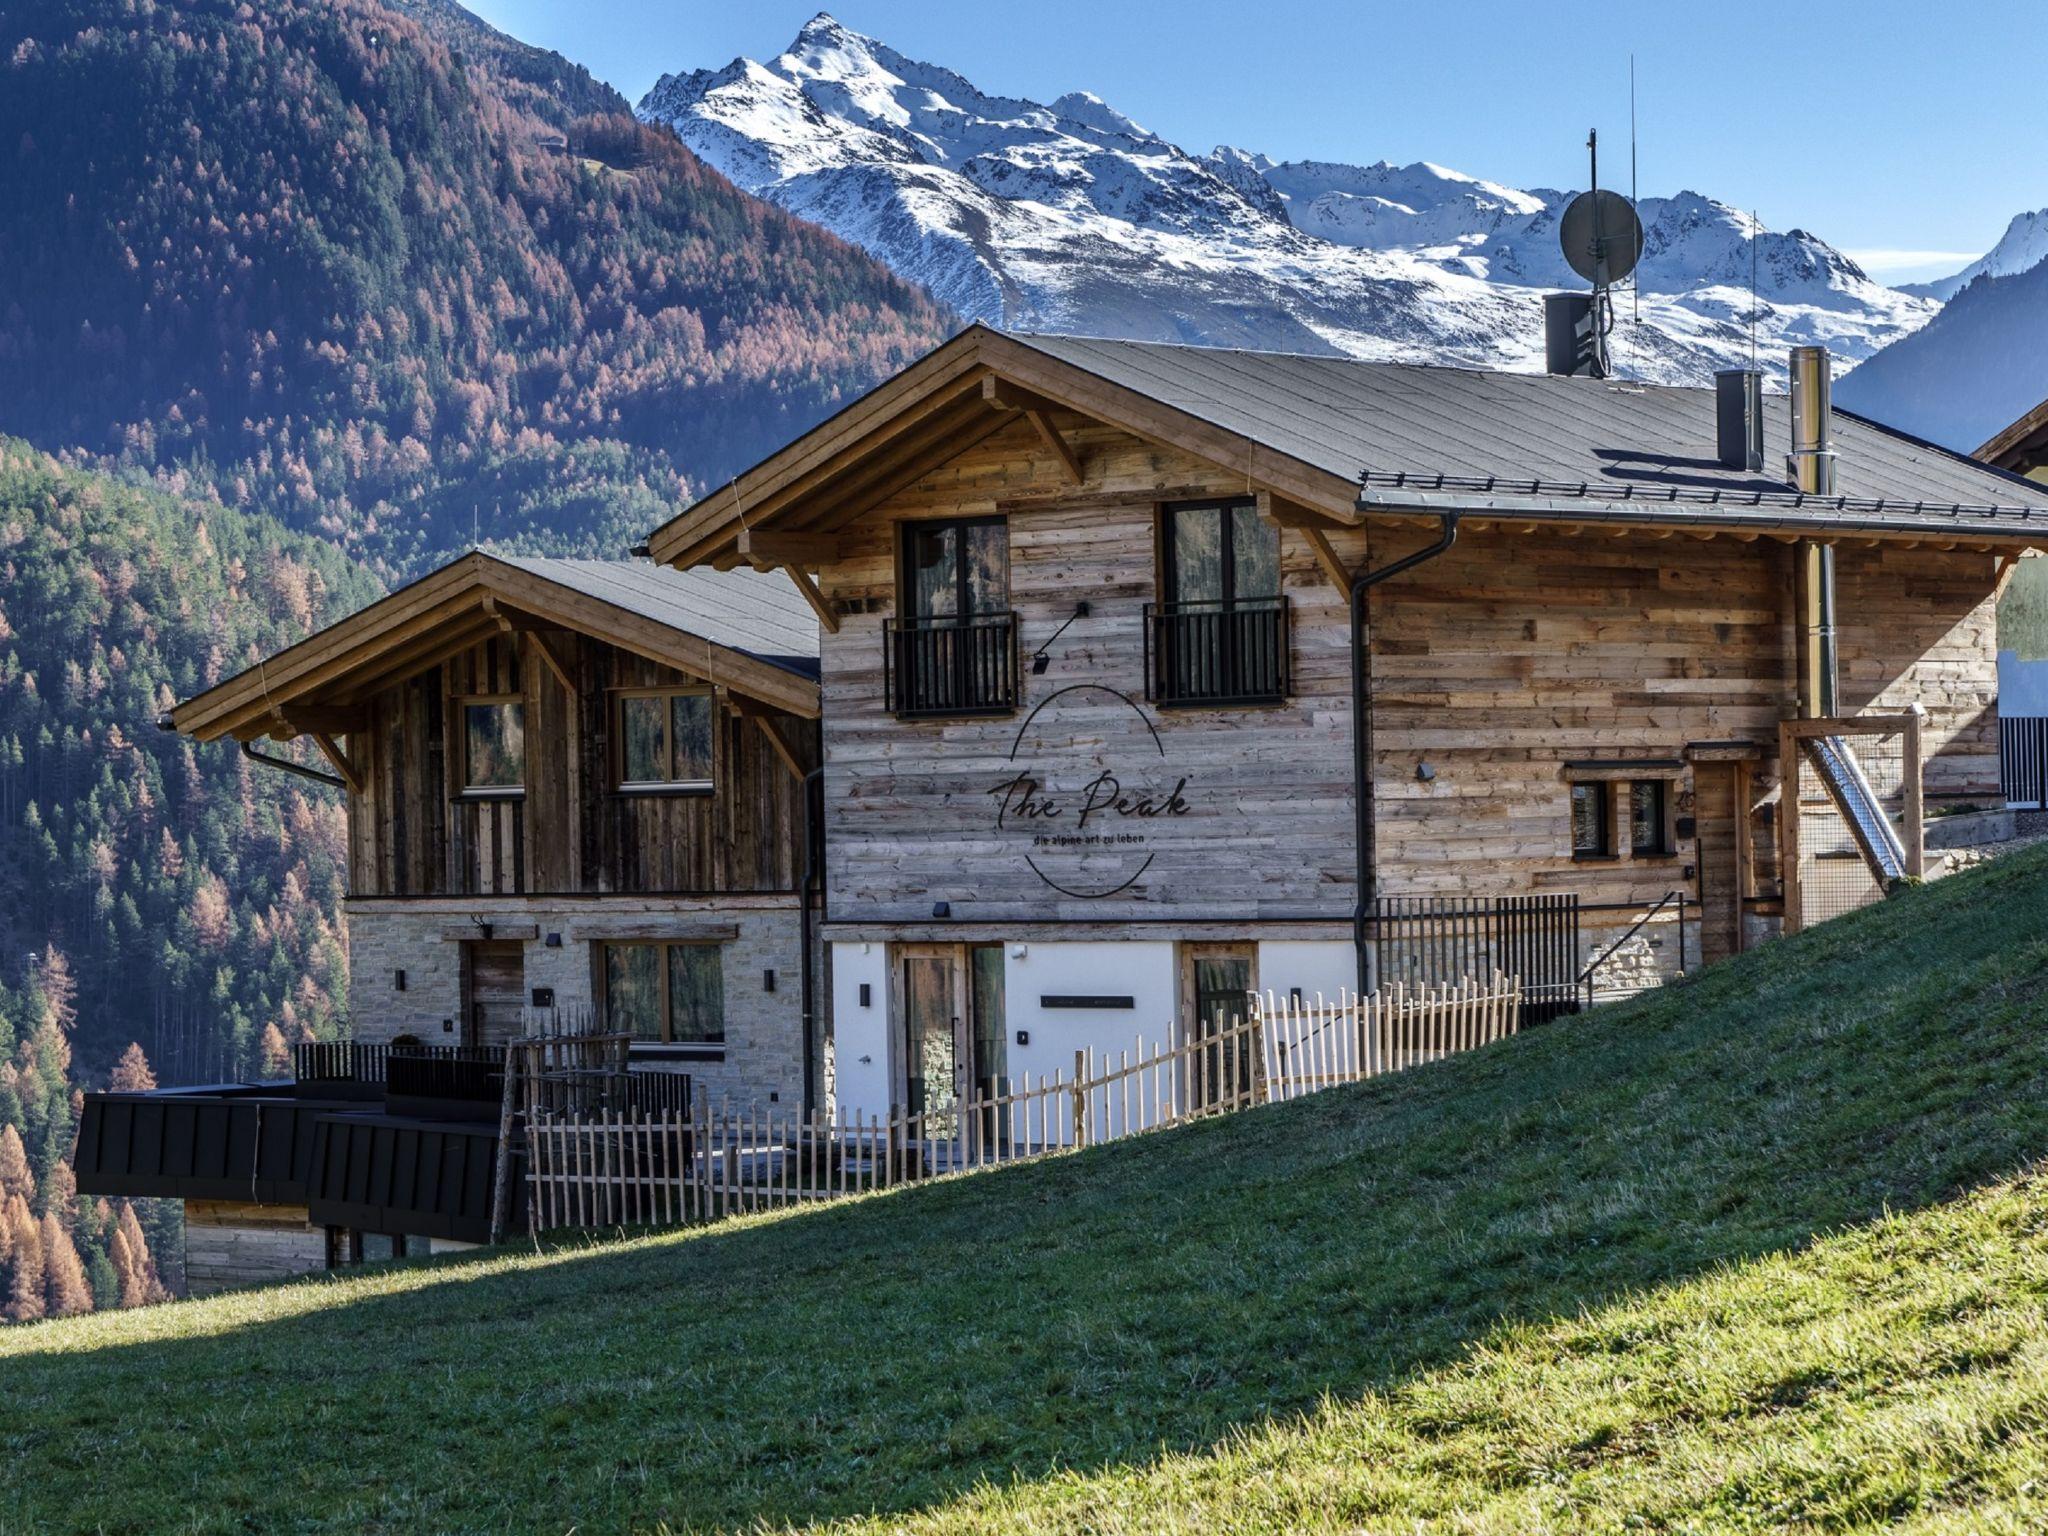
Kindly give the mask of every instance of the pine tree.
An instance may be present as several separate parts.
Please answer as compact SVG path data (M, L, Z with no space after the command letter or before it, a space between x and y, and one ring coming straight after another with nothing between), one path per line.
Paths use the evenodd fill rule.
M9 1289L4 1314L15 1321L29 1321L42 1317L46 1307L44 1265L41 1229L21 1196L15 1195L8 1201L7 1216L11 1229L12 1253Z
M46 1315L60 1317L90 1312L93 1308L93 1296L84 1268L70 1234L54 1213L46 1213L41 1221Z
M150 1092L158 1086L156 1077L139 1042L131 1042L122 1054L109 1078L109 1089L114 1092L133 1093Z

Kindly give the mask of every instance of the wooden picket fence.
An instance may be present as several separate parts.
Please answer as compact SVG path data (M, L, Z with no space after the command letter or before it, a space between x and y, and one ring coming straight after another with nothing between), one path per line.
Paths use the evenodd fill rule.
M1495 977L1446 987L1391 989L1366 997L1304 1003L1267 994L1245 1020L1173 1047L1137 1040L1129 1051L1077 1051L1071 1071L1020 1079L1005 1092L916 1111L897 1106L888 1114L804 1114L772 1106L712 1105L701 1093L687 1110L530 1108L526 1123L529 1223L535 1232L563 1227L683 1224L868 1193L941 1176L1012 1164L1413 1068L1514 1034L1522 992L1513 978Z

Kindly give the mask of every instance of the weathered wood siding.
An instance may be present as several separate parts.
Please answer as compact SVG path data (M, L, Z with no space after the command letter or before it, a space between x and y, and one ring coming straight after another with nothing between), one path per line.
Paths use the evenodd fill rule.
M362 796L351 796L351 892L357 896L498 895L582 892L748 892L793 890L801 875L801 804L799 784L763 736L761 722L720 710L714 736L714 788L709 794L623 795L613 791L611 689L689 685L693 678L571 631L549 631L544 637L577 685L572 697L538 657L521 656L522 643L509 636L491 640L373 698L367 740L349 743L368 779ZM527 759L525 795L513 800L461 799L462 724L455 700L464 694L518 693L525 701ZM818 748L816 722L776 717L768 721L801 764L816 764Z
M1156 597L1155 511L1161 501L1246 493L1244 483L1192 459L1065 418L1090 478L1075 491L1024 424L1005 429L844 532L843 559L820 578L847 617L823 642L830 914L835 923L926 921L944 900L954 921L1347 918L1353 901L1346 601L1298 531L1282 530L1283 587L1292 604L1293 697L1279 708L1159 711L1144 701L1143 605ZM1765 750L1748 774L1754 890L1775 894L1776 721L1795 710L1798 642L1794 549L1776 541L1468 528L1451 554L1373 591L1374 776L1384 894L1579 891L1586 903L1647 903L1681 886L1697 897L1695 840L1655 859L1572 860L1566 761L1685 758L1690 744L1752 739ZM1994 559L1975 552L1845 546L1838 551L1843 707L1927 705L1933 793L1995 787ZM897 721L883 707L883 619L895 612L897 524L920 516L1008 516L1012 603L1019 616L1023 698L1017 715L993 719ZM1106 767L1139 792L1167 790L1185 775L1185 816L1097 819L1100 830L1138 834L1144 842L1057 857L1086 877L1091 856L1105 880L1150 860L1128 889L1094 899L1062 894L1032 870L1033 831L996 827L997 788L1028 765L1069 791ZM1387 525L1330 539L1347 568L1394 559L1430 535ZM1019 740L1031 710L1080 683L1138 698L1143 716L1103 692L1066 694ZM1048 672L1033 677L1028 662L1084 597L1093 609L1051 643ZM1692 766L1675 771L1676 816L1694 815Z

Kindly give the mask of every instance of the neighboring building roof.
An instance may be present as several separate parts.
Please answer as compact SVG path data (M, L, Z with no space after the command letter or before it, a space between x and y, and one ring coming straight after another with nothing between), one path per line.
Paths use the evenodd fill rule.
M745 569L680 571L646 562L513 556L496 556L507 564L694 636L814 680L820 676L818 622L812 610L784 576Z
M2001 470L2024 476L2037 477L2048 474L2048 401L2044 401L1999 432L1974 451L1974 457Z
M785 578L748 571L675 571L644 563L504 556L472 551L174 708L170 725L199 738L344 734L356 726L366 697L496 635L554 629L586 634L786 712L814 719L819 711L817 626L812 612ZM541 635L530 660L553 671L561 666Z
M1248 483L1338 523L1377 513L1459 510L1560 521L1814 530L2048 545L2048 489L1838 409L1832 421L1842 496L1802 497L1780 476L1727 470L1718 462L1714 390L1154 343L1010 334L974 325L655 532L649 546L656 560L685 566L743 558L767 565L920 479L1006 424L1028 416L1046 434L1048 411L1073 411L1244 474ZM1789 398L1766 396L1768 464L1777 464L1789 445Z

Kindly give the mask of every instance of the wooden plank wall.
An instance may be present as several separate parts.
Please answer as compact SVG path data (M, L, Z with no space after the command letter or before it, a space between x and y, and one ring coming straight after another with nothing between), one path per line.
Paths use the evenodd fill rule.
M920 921L943 899L956 919L1033 917L1096 924L1155 917L1349 916L1352 894L1346 602L1297 531L1282 531L1284 586L1293 603L1294 698L1277 709L1147 712L1168 755L1161 764L1140 721L1119 705L1063 711L1066 779L1086 764L1188 783L1189 816L1144 827L1153 862L1131 890L1095 901L1062 897L1031 872L1029 840L996 831L989 789L1018 771L1010 756L1026 713L1061 687L1100 682L1143 700L1142 605L1155 597L1154 513L1159 501L1246 492L1243 481L1184 456L1061 417L1089 475L1075 491L1025 423L1005 429L843 532L843 559L820 578L845 615L839 634L824 636L830 907L835 920ZM1659 859L1584 863L1570 858L1568 759L1683 758L1689 743L1751 738L1765 748L1749 779L1755 890L1775 893L1776 721L1796 709L1797 626L1794 549L1777 541L1467 529L1452 554L1374 591L1375 772L1383 892L1498 894L1573 889L1588 903L1647 903L1692 882L1693 844ZM1928 703L1935 789L1995 780L1993 560L1973 552L1846 548L1839 552L1845 703ZM895 611L896 524L919 516L1008 515L1013 603L1021 618L1023 709L993 721L897 722L883 709L883 619ZM1391 561L1431 535L1385 526L1330 538L1347 567ZM1052 644L1048 673L1031 676L1028 656L1072 615L1076 597L1093 606ZM1689 765L1676 774L1681 796L1693 788Z
M371 701L365 793L352 798L350 832L351 893L358 896L596 892L791 891L801 878L801 787L752 719L722 712L715 740L714 791L703 795L626 796L612 792L610 688L690 684L686 675L585 636L554 630L544 636L578 685L572 699L542 661L518 655L525 640L507 635L479 645L440 668L383 691ZM526 795L518 801L460 801L461 723L453 700L462 693L517 692L525 697L528 755ZM768 722L803 765L815 766L819 750L817 722L775 717Z

